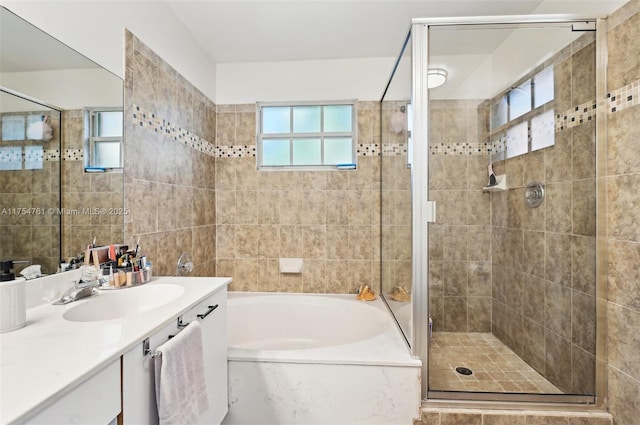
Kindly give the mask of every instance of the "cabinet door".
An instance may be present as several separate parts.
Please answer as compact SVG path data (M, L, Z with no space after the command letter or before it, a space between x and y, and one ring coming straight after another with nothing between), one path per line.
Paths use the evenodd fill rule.
M155 391L155 378L154 359L143 354L142 340L138 344L123 356L123 366L122 386L123 398L122 404L123 416L123 423L127 425L148 424L158 424L158 418ZM173 322L149 338L151 352L155 352L156 348L166 342L170 335L175 335L177 331L177 322Z
M227 296L226 287L199 304L190 311L188 320L199 320L202 330L206 378L209 397L209 411L201 419L200 424L220 424L228 410L228 395L227 390L228 386L227 355Z
M118 358L75 388L63 396L54 404L27 421L26 424L33 425L70 424L102 425L110 423L120 412L120 359Z

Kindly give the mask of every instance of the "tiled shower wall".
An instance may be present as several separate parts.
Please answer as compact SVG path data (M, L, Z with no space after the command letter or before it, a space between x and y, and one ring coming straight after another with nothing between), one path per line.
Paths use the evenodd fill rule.
M492 271L493 306L493 333L562 391L577 394L594 394L595 388L595 120L586 120L556 127L554 146L502 161L494 165L497 174L506 174L508 190L491 193L493 266ZM585 34L550 60L554 67L555 98L552 105L561 118L578 105L595 102L595 38L593 34ZM545 184L545 200L539 208L528 208L524 202L525 186L533 181Z
M216 193L216 271L218 276L233 276L232 290L265 291L349 293L364 284L370 284L377 291L379 281L379 158L375 156L364 156L377 142L378 102L358 102L357 107L358 142L360 151L357 170L297 171L257 171L255 152L256 105L217 105L217 149L215 185ZM303 258L303 272L299 274L283 274L279 272L279 261L281 257Z
M125 180L125 205L130 211L125 217L125 243L134 244L139 237L141 249L154 264L154 275L174 275L176 262L182 252L189 253L195 266L192 276L214 276L216 252L215 203L215 162L210 148L215 142L216 117L214 104L138 39L127 31L125 41Z
M430 200L437 202L437 222L429 225L429 309L433 322L434 330L456 332L490 332L492 320L491 281L491 221L490 194L482 192L482 187L488 184L487 165L489 160L486 143L478 141L488 139L488 110L480 105L480 100L431 100L430 105L430 137L429 178Z
M611 16L609 20L608 47L608 74L607 89L611 94L608 105L608 138L606 182L607 191L608 289L608 379L609 407L616 425L630 425L638 423L640 416L640 324L640 111L640 2L632 1Z

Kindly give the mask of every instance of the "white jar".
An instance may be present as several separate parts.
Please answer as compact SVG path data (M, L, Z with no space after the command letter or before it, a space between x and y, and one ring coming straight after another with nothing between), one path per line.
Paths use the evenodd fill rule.
M0 282L0 333L12 331L25 326L26 322L26 306L25 285L26 283L24 279L11 280L13 281Z

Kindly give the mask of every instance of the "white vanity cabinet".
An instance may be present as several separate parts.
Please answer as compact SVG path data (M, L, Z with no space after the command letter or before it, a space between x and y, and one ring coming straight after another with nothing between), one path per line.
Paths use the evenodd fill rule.
M201 424L220 424L228 409L227 384L227 292L225 286L182 315L182 322L186 324L196 319L201 323L206 377L209 396L209 412L201 419ZM123 355L122 372L122 417L124 425L151 424L158 423L155 395L154 359L143 354L142 340L132 349ZM149 340L149 347L152 353L161 345L167 341L170 335L174 335L179 331L176 320L151 336Z
M227 357L228 350L227 337L227 295L226 288L223 289L200 303L183 316L184 320L189 322L195 320L199 321L202 329L206 379L209 398L209 410L201 419L200 423L208 425L221 423L228 410L228 380Z
M105 425L113 422L120 411L120 360L118 359L105 367L63 396L53 404L26 422L30 425L73 424L94 425Z

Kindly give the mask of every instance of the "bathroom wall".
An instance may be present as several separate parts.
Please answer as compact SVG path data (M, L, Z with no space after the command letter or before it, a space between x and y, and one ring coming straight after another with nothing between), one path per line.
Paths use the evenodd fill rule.
M195 266L193 276L214 276L216 252L215 201L215 161L213 155L216 123L215 104L204 95L130 32L126 30L125 41L125 165L125 206L130 212L125 217L125 243L134 244L139 237L141 248L154 265L154 275L174 275L176 262L182 252L190 253Z
M383 155L378 157L381 164L381 191L380 195L382 236L381 241L381 263L382 292L386 295L390 294L395 287L404 288L410 295L412 291L412 223L411 180L410 169L407 164L407 149L408 135L407 126L402 124L407 122L406 107L407 101L399 101L385 100L382 104L380 129L382 137ZM398 83L395 78L399 78L403 73L394 75L394 83ZM393 309L398 306L391 303Z
M257 171L255 152L256 114L255 104L217 105L216 165L215 185L216 193L216 273L220 276L234 276L231 289L252 291L323 292L343 293L354 292L359 285L368 284L377 289L379 282L379 160L376 155L378 108L378 102L358 102L357 107L357 139L358 147L357 170L295 171ZM279 257L300 257L304 259L303 274L280 274L278 261Z
M616 425L629 425L637 423L640 414L640 340L640 225L640 2L632 1L612 15L609 20L608 47L608 70L607 90L610 94L607 103L608 122L607 167L606 175L607 199L608 299L607 313L608 329L608 383L609 407Z
M555 97L551 106L556 113L555 145L494 164L496 174L506 174L508 190L491 193L492 229L492 256L493 333L562 391L577 394L593 394L595 389L595 118L592 113L595 102L595 35L588 32L549 60L546 65L554 64ZM546 198L539 208L528 208L524 201L525 186L532 181L545 184Z
M429 225L429 286L430 312L435 331L468 332L490 332L492 323L491 278L491 222L490 195L481 191L487 183L488 145L488 108L481 106L481 100L431 100L430 105L430 137L429 178L430 200L437 201L437 222Z
M62 209L70 212L104 208L113 212L124 205L123 194L123 172L103 173L84 173L83 111L79 109L62 111L62 120L63 124L62 133L61 167L63 191L62 198ZM118 213L101 215L92 215L83 213L62 215L62 251L61 258L66 259L77 256L95 238L98 245L122 242L124 215Z

